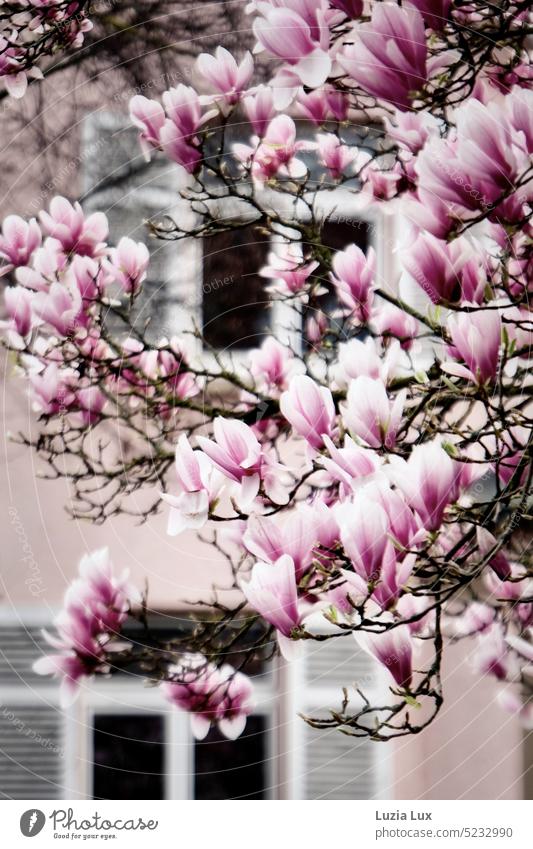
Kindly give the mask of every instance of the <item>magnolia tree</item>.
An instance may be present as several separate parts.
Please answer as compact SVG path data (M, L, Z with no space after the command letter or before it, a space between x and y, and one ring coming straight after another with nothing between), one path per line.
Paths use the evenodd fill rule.
M195 617L171 640L149 648L120 639L122 626L131 617L146 621L147 601L113 570L105 549L85 557L49 639L53 651L35 664L38 672L60 676L67 699L83 677L141 664L172 704L189 711L199 737L215 722L230 737L241 733L254 700L246 668L258 654L280 653L289 661L310 640L354 640L389 671L389 693L376 705L350 680L327 716L307 716L309 724L382 740L418 732L434 718L442 705L441 667L447 643L474 636L476 672L498 678L502 706L532 722L533 568L528 546L532 482L529 360L532 326L528 298L533 279L531 212L533 193L533 77L527 51L531 20L527 2L364 2L357 0L262 0L249 6L257 52L266 51L273 72L269 84L256 84L253 55L233 56L222 47L197 59L199 90L180 84L155 100L134 96L129 109L146 156L168 156L180 173L181 197L191 210L188 226L166 216L149 223L154 237L179 242L254 226L275 245L266 266L255 270L269 280L268 298L303 324L303 343L279 330L239 359L199 344L201 330L155 342L137 310L149 261L148 249L125 235L112 248L104 213L85 215L79 205L57 196L37 219L5 218L0 245L7 285L5 338L30 389L40 426L37 438L19 437L43 456L52 476L68 476L74 489L74 513L99 523L118 513L168 511L169 534L198 529L227 560L229 581L241 600L230 608L216 598L208 615ZM400 224L397 240L381 247L399 260L398 274L385 278L371 247L366 254L354 243L335 253L323 241L324 224L339 222L334 200L341 191L354 218L365 208ZM158 497L141 508L135 494L145 489ZM335 308L324 309L327 286L337 294Z

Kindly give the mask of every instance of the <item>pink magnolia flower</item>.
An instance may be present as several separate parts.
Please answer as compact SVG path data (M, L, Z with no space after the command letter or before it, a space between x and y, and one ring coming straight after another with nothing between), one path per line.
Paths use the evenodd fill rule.
M407 462L395 457L391 459L389 470L395 484L404 493L409 504L418 514L426 530L435 531L440 527L446 507L456 501L460 493L460 483L462 464L451 458L437 440L414 447Z
M496 549L497 545L497 539L485 528L478 526L476 530L477 542L480 554L483 559L492 551ZM490 559L489 564L501 581L504 581L512 575L511 566L503 551L499 550Z
M160 134L166 119L164 109L158 101L152 100L140 95L136 95L130 100L129 107L129 113L133 124L141 130L139 137L140 144L146 160L149 161L152 148L158 149L161 145Z
M101 391L98 386L88 386L76 389L76 397L79 409L79 418L84 426L89 426L93 425L101 419L101 415L107 401L106 397Z
M410 6L399 6L389 3L378 3L373 8L371 21L357 26L354 31L356 43L346 46L336 59L346 72L363 90L404 110L409 108L418 91L422 89L428 79L426 66L427 48L423 19L418 10Z
M214 56L207 53L201 53L196 62L198 70L214 91L222 95L225 103L229 105L235 105L247 87L253 75L254 65L251 54L247 51L239 65L232 54L222 46L217 46Z
M471 250L467 242L462 239L456 239L449 243L444 242L430 233L421 233L410 247L402 252L401 259L404 267L415 281L435 304L463 299L461 272L471 255Z
M362 323L368 319L373 299L373 291L376 259L373 248L369 248L367 257L357 245L351 244L345 250L336 252L333 258L331 278L341 301Z
M16 215L9 215L4 220L2 226L2 233L0 237L0 257L8 262L0 268L0 276L3 276L15 268L29 264L33 253L41 245L42 235L36 219L32 218L29 222Z
M224 736L232 740L237 738L244 730L247 716L253 711L253 689L249 678L227 664L217 667L200 654L184 655L179 664L169 668L169 672L174 678L162 684L163 695L175 706L191 714L191 726L195 738L200 740L206 737L212 725L216 725Z
M344 422L352 434L358 436L369 446L375 448L384 446L390 449L394 447L398 430L400 426L406 394L405 390L398 393L394 400L389 399L384 383L380 380L364 376L360 376L350 382L347 397L347 404L342 413Z
M62 708L66 709L74 702L78 695L81 680L88 675L86 665L76 652L67 652L43 656L33 663L33 671L39 675L51 675L61 679L60 692L60 703Z
M329 543L338 536L338 529L331 513L326 506L318 503L312 505L304 504L291 511L282 526L274 517L253 516L249 520L242 541L249 552L264 562L274 563L284 554L288 554L293 560L297 582L308 571L313 561L318 556L317 547L320 543Z
M259 270L260 276L273 280L272 289L288 295L299 294L305 287L308 279L319 265L317 261L304 262L300 246L296 244L283 244L275 251L270 252L267 265Z
M301 617L298 609L297 588L294 562L289 555L284 554L274 563L257 562L253 567L250 581L241 583L242 590L251 607L276 628L279 647L282 655L288 660L294 657L296 650L301 646L291 640L291 632L301 624Z
M494 379L497 373L501 338L501 320L497 309L484 310L480 309L472 312L462 312L451 315L448 320L447 326L452 342L449 351L455 359L462 359L465 365L447 361L441 365L442 369L447 372L481 385Z
M340 527L340 537L346 553L352 562L355 572L368 583L378 582L381 572L383 561L391 545L388 535L389 531L389 519L383 507L374 501L368 501L363 490L358 490L352 500L337 505L333 512Z
M394 115L393 122L387 116L384 120L388 136L398 143L401 147L413 154L417 154L423 147L428 138L439 135L439 127L438 120L430 113L425 112L421 113L397 110Z
M250 427L239 420L216 417L213 424L215 441L202 436L196 438L202 450L222 473L226 477L241 485L239 496L243 506L251 504L258 493L262 475L267 461L263 454L261 446Z
M257 387L261 391L274 392L286 389L289 379L297 370L304 368L303 364L295 358L291 349L277 341L274 337L267 337L259 349L252 352L250 356L250 371Z
M328 436L324 436L324 444L327 449L329 456L321 455L319 461L333 479L341 484L341 497L347 497L370 479L380 472L380 459L378 455L359 446L352 440L350 436L346 435L344 441L344 447L338 449Z
M389 610L395 607L408 582L415 564L416 556L411 554L401 559L396 556L392 543L386 549L382 565L380 579L372 594L372 598L378 603L383 610Z
M473 665L478 674L490 674L500 680L505 680L513 668L513 663L510 657L510 653L502 626L498 621L486 629L479 635L475 652L473 656Z
M317 134L316 138L321 162L328 170L333 179L338 179L346 173L358 155L357 151L341 143L337 136L331 133L325 134Z
M331 60L328 54L330 33L327 21L328 3L323 0L307 0L307 2L298 4L293 9L288 1L285 5L269 6L265 3L260 4L260 16L254 20L253 29L259 45L273 55L281 59L288 64L304 85L314 88L324 83L331 70Z
M186 139L194 136L202 124L206 121L206 116L202 112L202 106L198 95L194 88L180 83L179 85L164 92L162 97L163 103L167 116Z
M410 628L406 625L399 625L381 633L361 632L355 632L354 636L358 644L368 653L377 659L382 665L386 667L396 683L401 688L409 691L412 679L412 659L413 643Z
M253 91L243 98L243 105L247 116L255 135L262 139L270 122L276 114L274 103L273 93L270 86L262 85L258 85Z
M295 156L301 150L310 148L310 144L305 141L298 141L296 137L296 127L292 118L286 115L277 115L269 123L262 141L257 145L259 139L253 137L254 147L241 144L233 144L233 150L238 159L246 166L250 168L253 177L260 185L276 177L287 176L293 179L298 179L305 176L307 172L307 168L304 162Z
M282 414L292 426L295 432L306 440L312 448L319 449L323 446L323 435L331 436L335 426L335 408L331 392L325 387L320 386L310 377L306 375L298 375L292 378L289 389L283 393L280 399L280 409Z
M55 362L48 364L42 371L29 374L29 381L34 401L34 408L37 412L49 416L68 411L74 401L75 397L72 387L74 375L64 369L60 369Z
M419 10L428 26L438 32L443 29L449 17L451 8L452 0L411 0L411 4Z
M7 286L4 290L4 296L6 311L10 321L10 326L23 341L27 337L31 330L33 325L32 302L32 295L28 290L21 286Z
M82 298L77 288L70 290L60 283L56 281L50 285L48 292L36 292L33 298L33 310L37 316L52 327L62 336L66 337L75 332L77 328L83 326L85 321L82 311Z
M137 600L139 595L129 582L127 569L118 578L114 573L108 549L100 549L82 558L79 567L79 576L67 590L63 609L54 622L56 634L44 632L45 640L60 653L42 657L33 666L35 673L44 675L51 674L61 677L61 702L63 707L68 706L76 697L81 679L97 671L107 671L107 654L112 650L112 640L118 633L130 610L130 599Z
M72 204L63 197L57 196L52 199L49 212L41 211L39 217L43 228L51 236L59 241L65 253L73 252L80 255L97 256L101 255L105 247L105 243L108 233L108 224L106 216L101 212L95 212L86 218L79 203Z
M203 527L208 520L209 512L219 496L222 486L222 478L202 451L192 449L186 435L182 434L179 438L175 453L175 467L179 491L178 495L162 493L161 497L170 507L167 533L172 536L178 535L187 528L197 529Z
M109 272L127 294L136 294L145 279L150 257L148 249L144 243L135 241L127 237L122 237L118 243L117 247L110 250L110 258L106 266Z
M36 249L31 258L31 266L21 266L16 269L15 276L18 282L25 287L37 291L47 291L50 283L57 279L58 275L68 267L68 258L63 252L61 244L58 240L48 237L42 247Z
M201 152L197 144L197 136L185 138L181 129L171 120L167 118L160 132L160 136L161 146L167 156L181 166L189 173L194 173L198 168L201 162L202 156Z
M407 351L411 349L414 341L417 337L419 330L419 325L417 320L403 310L391 304L385 304L376 311L372 313L372 319L371 323L372 329L381 335L384 345L392 338L399 340L402 348Z

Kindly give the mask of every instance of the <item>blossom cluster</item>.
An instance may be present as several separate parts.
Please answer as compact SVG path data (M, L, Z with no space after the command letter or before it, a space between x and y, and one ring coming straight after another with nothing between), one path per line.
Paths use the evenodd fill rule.
M217 666L200 654L182 655L179 665L169 668L169 679L162 686L165 698L175 706L190 713L191 717L191 727L197 740L206 737L211 727L215 725L223 735L230 739L234 739L242 733L245 727L247 717L253 709L253 695L252 686L249 678L228 664Z
M91 425L103 419L115 402L123 400L136 408L144 398L150 398L161 415L168 415L173 398L189 398L198 391L194 378L187 370L183 345L175 339L162 341L159 349L147 350L133 335L121 340L106 339L105 321L125 298L134 299L146 277L149 255L146 245L124 235L115 248L107 245L108 223L105 214L98 212L86 216L78 203L72 204L63 197L54 197L49 207L29 222L13 214L4 219L0 241L1 275L8 275L13 283L4 289L6 320L2 322L5 335L11 347L23 353L23 366L28 375L35 411L46 417L67 415L79 426Z
M63 608L54 621L55 633L43 632L47 642L56 652L42 657L34 663L34 671L41 675L55 675L61 679L61 704L66 708L78 694L80 683L83 678L97 672L101 673L109 671L113 651L119 648L120 631L130 609L130 603L138 600L138 593L128 580L128 571L124 570L120 576L115 575L108 549L103 548L84 556L79 564L79 576L69 587L66 593Z
M84 7L88 4L68 0L17 0L8 4L1 4L9 7L2 16L2 26L0 32L0 77L9 95L15 98L22 98L27 90L28 78L42 79L42 72L37 63L41 55L50 53L60 48L76 48L82 46L85 33L93 29Z

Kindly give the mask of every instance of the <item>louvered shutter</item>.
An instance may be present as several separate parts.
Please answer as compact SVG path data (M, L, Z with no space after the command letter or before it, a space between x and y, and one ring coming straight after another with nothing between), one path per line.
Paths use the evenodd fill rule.
M42 634L42 629L37 627L28 627L13 624L0 626L0 697L5 686L18 685L25 688L28 684L32 687L43 682L43 679L32 671L32 666L35 660L50 650Z
M62 714L57 708L40 703L38 699L34 699L35 705L8 700L2 703L0 710L0 798L9 799L46 799L61 798L64 792L62 788L64 764L63 735L63 725Z
M367 740L348 736L335 729L320 730L306 726L303 735L303 799L369 799L382 797L382 766L383 746ZM307 701L306 712L314 716L328 716L328 708L339 708L343 699L342 687L346 687L351 697L358 699L353 686L358 687L370 697L382 688L381 677L373 660L357 647L352 637L343 637L319 643L308 643L304 664L306 681L305 694Z
M63 739L64 733L64 719L59 707L53 702L58 690L47 687L47 681L32 671L32 663L48 650L40 628L14 624L0 626L0 798L11 799L34 799L61 798L64 794L62 787L64 783L65 756ZM52 691L55 696L47 697Z

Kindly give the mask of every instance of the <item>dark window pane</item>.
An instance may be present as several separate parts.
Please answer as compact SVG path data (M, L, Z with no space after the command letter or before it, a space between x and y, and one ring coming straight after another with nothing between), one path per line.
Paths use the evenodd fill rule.
M266 759L267 755L266 736L266 722L264 717L253 716L248 718L246 728L241 737L234 741L227 740L213 727L204 741L195 742L195 799L266 799Z
M370 232L368 223L357 219L348 219L340 217L337 220L334 216L324 224L321 233L321 243L335 252L343 250L350 244L355 244L366 253L370 243ZM341 307L333 285L329 277L329 269L316 269L322 285L327 291L314 299L312 304L305 310L304 315L312 314L315 310L319 310L329 317Z
M202 300L202 322L204 336L207 344L217 349L247 349L258 346L269 328L268 298L264 291L267 281L257 273L265 263L269 249L269 239L257 232L255 226L248 226L242 229L209 236L204 241Z
M110 799L164 799L164 733L163 716L156 714L132 714L130 715L96 715L94 719L93 738L94 763L93 768L93 798Z

